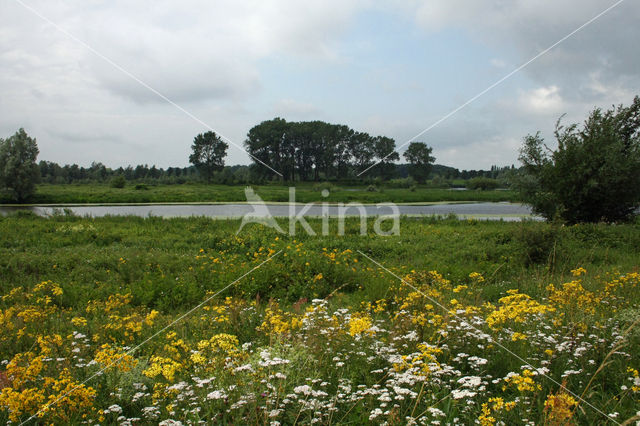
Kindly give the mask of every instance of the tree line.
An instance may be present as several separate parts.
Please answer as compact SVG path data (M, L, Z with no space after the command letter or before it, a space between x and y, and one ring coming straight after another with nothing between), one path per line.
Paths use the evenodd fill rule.
M245 144L254 161L252 165L224 166L228 145L212 131L201 133L194 138L188 167L161 167L144 165L110 168L100 162L94 162L88 167L71 164L62 165L51 161L36 161L39 153L36 140L21 129L6 139L0 139L0 191L8 193L10 198L19 202L25 201L34 192L36 183L58 184L110 182L114 187L122 187L128 182L174 184L202 181L221 184L258 184L282 181L339 181L347 184L378 183L388 182L392 185L407 187L434 177L434 185L446 187L451 179L483 177L497 178L504 170L495 166L489 171L479 170L461 171L455 168L433 164L432 148L421 142L412 142L403 155L408 164L395 164L401 158L395 150L395 141L385 136L372 136L365 132L356 131L346 126L319 121L303 122L288 122L280 117L260 123L249 131ZM280 177L260 162L282 172ZM357 175L370 167L362 176Z
M371 170L369 175L388 179L393 177L395 169L394 162L400 159L395 149L395 140L384 136L372 136L365 132L354 130L345 125L327 123L322 121L288 122L280 117L262 122L250 129L244 144L248 152L254 161L253 168L255 174L268 179L274 177L274 172L260 163L267 164L282 174L282 179L286 181L312 181L353 178L377 162L381 162Z

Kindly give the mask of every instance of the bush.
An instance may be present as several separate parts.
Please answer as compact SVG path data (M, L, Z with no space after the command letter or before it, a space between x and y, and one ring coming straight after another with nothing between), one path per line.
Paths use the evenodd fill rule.
M369 185L366 190L368 191L366 192L378 192L378 188L374 185Z
M466 184L467 189L474 190L492 190L497 188L500 186L499 182L495 179L488 178L484 177L477 177L469 180Z
M147 185L142 183L139 183L135 185L135 190L147 190L149 189Z
M124 188L126 184L126 180L123 175L118 175L111 180L110 186L113 188Z
M416 182L412 177L406 177L408 178L403 178L391 179L386 185L392 188L410 188L413 186L415 186Z
M554 254L557 250L557 246L560 241L558 230L554 227L551 228L540 223L523 223L515 236L517 243L517 251L519 252L522 262L527 266L548 263L551 265L554 261Z
M593 110L581 130L576 123L566 127L557 122L555 136L558 142L558 149L554 152L548 148L539 134L526 136L519 158L523 165L520 171L511 177L512 184L519 192L522 200L531 205L534 212L548 219L561 219L569 223L606 221L615 222L631 218L640 204L640 97L635 96L632 106L625 108L621 106L604 112L599 109Z
M322 190L334 191L338 188L333 185L333 184L327 181L323 182L317 183L313 186L313 190L319 192L324 191Z

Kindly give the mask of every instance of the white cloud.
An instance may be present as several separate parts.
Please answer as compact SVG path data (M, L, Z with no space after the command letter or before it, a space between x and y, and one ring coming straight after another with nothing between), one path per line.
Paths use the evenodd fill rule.
M536 88L525 92L521 91L519 98L519 102L526 111L530 111L536 113L548 113L557 114L562 112L565 105L561 96L559 88L553 85L552 86Z
M376 20L366 21L367 13L380 14L390 21L400 16L408 35L429 36L442 29L483 43L492 59L486 59L498 79L614 2L600 0L481 2L474 0L409 0L385 2L357 1L208 1L188 0L179 3L166 0L127 2L25 0L30 5L202 119L240 146L250 126L278 114L292 120L331 119L371 133L392 136L401 144L476 93L462 93L454 86L448 99L442 85L456 82L394 78L412 64L387 60L388 66L350 68L354 46L374 44L376 37L367 38L365 31L377 32ZM131 163L186 165L191 138L205 128L19 5L10 1L0 4L0 136L8 136L21 126L38 138L42 159L89 164L93 159L115 166ZM630 102L640 84L640 58L635 45L640 36L640 3L627 1L565 42L509 80L420 138L433 145L439 161L466 168L513 162L518 153L510 146L524 135L539 129L548 134L559 115L568 111L567 121L581 121L592 107ZM363 100L348 99L353 111L344 108L338 116L334 107L344 94L331 92L329 97L308 97L303 86L288 91L274 91L262 68L267 61L275 68L281 59L303 73L312 70L316 81L331 81L339 70L355 74L362 93L380 94ZM465 52L460 50L460 78L477 79L472 63L464 62ZM231 146L227 163L248 162L248 157ZM418 93L431 101L410 105L409 96ZM407 52L413 61L429 61L417 52ZM492 150L491 155L479 155L484 144ZM357 51L384 54L373 47ZM355 27L361 36L348 39Z
M363 3L331 0L303 2L289 0L276 2L250 1L182 1L102 2L77 0L63 3L29 0L27 4L147 84L182 106L240 145L248 129L264 116L265 112L245 108L262 88L260 60L277 56L290 56L309 61L336 61L335 45ZM148 162L163 165L185 165L191 140L203 127L119 70L15 2L1 2L0 7L0 119L0 136L10 135L21 126L36 136L44 159L85 164L98 160L113 165ZM312 106L291 101L279 105L283 110L311 114ZM231 146L227 163L247 162L248 156Z

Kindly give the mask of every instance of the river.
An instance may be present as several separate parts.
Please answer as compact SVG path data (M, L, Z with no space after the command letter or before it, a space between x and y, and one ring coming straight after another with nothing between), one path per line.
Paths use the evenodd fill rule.
M464 218L470 218L498 220L502 219L511 221L526 218L536 219L531 213L530 207L520 204L501 202L486 202L482 203L433 204L417 205L396 205L397 211L388 206L376 205L364 205L359 208L353 207L346 208L335 205L324 206L320 204L308 205L271 204L267 202L264 206L273 217L286 217L290 215L290 211L309 217L318 217L326 215L334 217L342 213L348 216L359 215L363 212L368 216L386 215L398 212L402 215L415 216L425 216L454 214ZM266 211L258 212L259 207L251 204L241 203L226 203L224 204L164 204L142 205L83 205L61 206L0 206L0 214L6 214L20 210L29 210L38 215L45 216L67 209L77 216L100 217L110 215L130 215L142 217L152 216L165 217L178 217L201 216L216 218L237 218L251 212L258 211L255 215L262 216Z

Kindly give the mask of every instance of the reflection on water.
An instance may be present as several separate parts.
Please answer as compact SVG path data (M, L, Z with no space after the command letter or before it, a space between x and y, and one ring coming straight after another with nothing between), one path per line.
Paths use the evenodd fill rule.
M225 204L199 205L177 204L175 205L149 205L83 206L63 207L76 215L81 216L101 217L108 215L131 215L143 217L151 216L166 217L178 217L201 216L220 218L229 218L240 217L255 210L251 204ZM490 219L519 220L523 217L530 217L531 211L529 207L520 204L506 203L466 203L462 204L406 205L396 206L401 215L440 215L455 214L464 217L472 217ZM359 215L361 211L370 216L393 214L391 208L387 206L366 205L359 208L352 207L340 210L339 206L271 204L266 203L267 208L273 217L285 217L303 212L304 216L314 217L326 215L337 216L341 210L348 215ZM21 207L5 207L0 207L0 214L5 214L19 210L29 210L41 216L51 215L56 212L62 212L62 207L37 206Z

